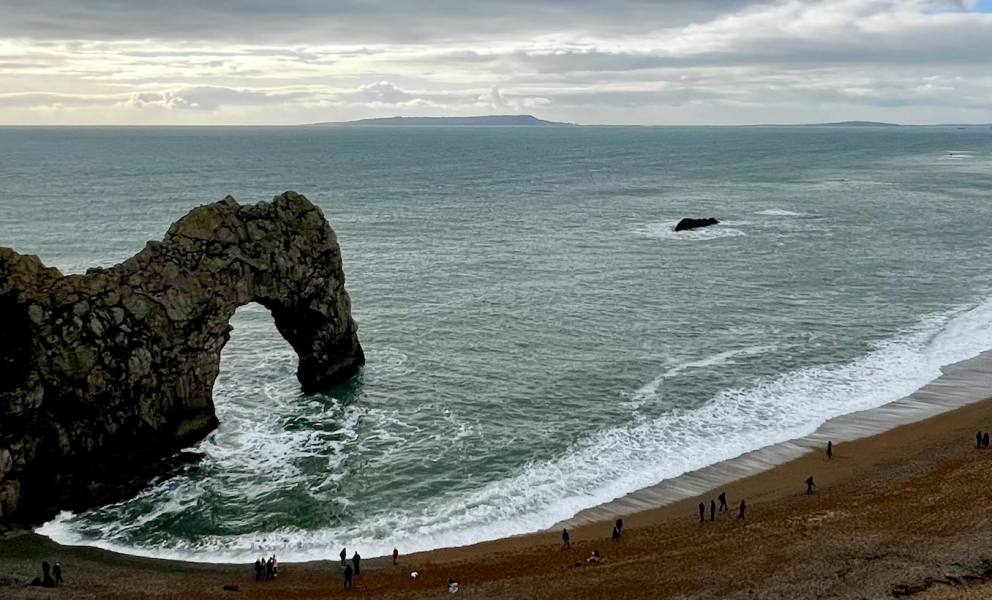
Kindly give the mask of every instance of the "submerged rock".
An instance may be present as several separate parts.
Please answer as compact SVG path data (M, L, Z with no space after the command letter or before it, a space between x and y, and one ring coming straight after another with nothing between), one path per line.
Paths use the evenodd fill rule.
M270 310L278 330L299 355L298 379L305 391L317 391L350 378L365 362L349 300L337 238L319 209L301 195L289 191L270 202L241 206L232 198L197 208L171 226L162 242L150 241L144 250L117 266L66 277L37 258L0 247L0 506L1 518L35 522L72 503L70 491L91 484L102 472L125 477L200 440L218 425L211 396L223 348L230 336L229 320L239 306L255 301Z
M675 227L676 232L715 225L720 222L715 218L703 218L699 219L695 218L682 218Z

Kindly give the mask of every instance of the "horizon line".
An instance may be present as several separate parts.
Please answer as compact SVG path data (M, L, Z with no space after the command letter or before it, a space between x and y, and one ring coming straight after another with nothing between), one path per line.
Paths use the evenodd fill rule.
M856 121L835 121L792 123L697 124L642 124L576 123L554 122L555 126L501 125L464 125L455 127L439 125L375 125L370 127L381 128L511 128L534 129L558 129L572 127L649 128L707 127L712 128L782 127L847 126L854 128L919 127L992 127L992 122L924 123L894 123L854 120ZM360 122L381 119L377 117L353 121L283 124L114 124L14 124L0 123L0 128L242 128L292 128L307 127L334 128L335 125L346 124L356 127ZM435 118L442 119L448 117L403 117L407 118Z

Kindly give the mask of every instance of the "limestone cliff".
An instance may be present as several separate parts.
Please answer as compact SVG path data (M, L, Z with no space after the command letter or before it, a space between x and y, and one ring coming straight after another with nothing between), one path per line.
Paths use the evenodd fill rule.
M279 331L299 355L298 378L306 392L319 390L349 378L365 362L347 292L337 238L319 209L301 195L289 191L269 203L241 206L232 198L197 208L171 226L162 242L150 241L142 251L118 266L65 277L36 258L0 247L0 520L34 521L65 505L65 492L86 486L102 472L135 469L169 455L205 437L217 424L212 397L222 349L229 338L229 320L239 306L256 301L270 310Z

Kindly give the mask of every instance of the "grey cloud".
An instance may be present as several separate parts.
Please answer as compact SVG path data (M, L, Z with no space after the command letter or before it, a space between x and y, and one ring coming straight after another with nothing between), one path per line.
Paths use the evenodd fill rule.
M61 106L108 106L127 99L127 95L79 94L68 94L41 92L30 92L26 93L0 93L0 107L11 108L27 108Z
M546 33L550 31L642 31L677 26L708 19L727 11L758 3L754 0L613 0L606 2L583 0L322 0L170 0L0 0L0 36L45 39L145 39L220 40L258 43L263 41L302 44L359 42L431 42L443 39L487 38Z

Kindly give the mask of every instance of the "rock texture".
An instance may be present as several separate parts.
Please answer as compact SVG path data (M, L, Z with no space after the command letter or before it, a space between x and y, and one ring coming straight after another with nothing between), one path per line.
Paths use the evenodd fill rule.
M110 269L90 269L86 274L65 276L33 257L0 247L0 519L26 522L50 516L74 490L85 489L101 472L119 474L146 466L201 439L217 425L212 396L222 349L229 338L229 320L239 306L256 301L270 310L279 331L299 355L298 378L306 392L320 390L351 377L365 361L347 294L337 238L319 209L301 195L289 191L269 203L241 206L232 198L197 208L171 226L162 242L152 241L134 257Z
M720 222L715 218L703 218L699 219L695 218L683 218L675 227L676 232L715 225Z

